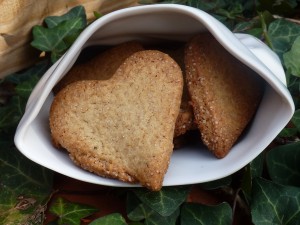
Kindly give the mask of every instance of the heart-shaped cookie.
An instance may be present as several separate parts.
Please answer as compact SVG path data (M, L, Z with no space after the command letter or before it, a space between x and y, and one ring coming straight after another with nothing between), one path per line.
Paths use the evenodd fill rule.
M175 123L179 112L183 85L183 81L181 69L171 57L159 51L149 50L135 53L125 60L110 80L100 80L78 81L67 86L56 95L53 101L50 112L50 125L51 133L54 143L63 147L68 151L72 160L78 165L87 170L105 177L115 178L127 182L138 183L152 190L158 190L162 188L163 179L168 167L173 148L173 136Z
M124 61L127 58L134 53L145 49L143 47L139 42L135 41L131 41L129 42L125 42L107 49L103 52L101 52L86 62L77 64L73 66L67 74L57 83L53 89L53 91L55 94L63 88L69 84L81 80L105 80L110 78L115 73L118 68Z

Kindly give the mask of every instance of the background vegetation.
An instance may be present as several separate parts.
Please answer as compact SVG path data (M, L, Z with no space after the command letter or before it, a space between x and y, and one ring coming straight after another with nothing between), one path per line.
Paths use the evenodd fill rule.
M46 54L43 60L30 68L8 76L0 81L0 224L43 224L46 215L52 215L52 220L47 219L47 224L89 224L93 225L112 224L118 225L129 224L133 225L176 224L188 225L199 224L222 224L289 225L300 224L300 144L299 140L300 122L299 82L300 72L300 49L299 0L258 0L254 1L238 0L231 1L227 0L200 1L196 0L150 1L143 0L141 4L165 3L182 4L198 8L210 13L234 32L249 33L259 38L272 48L278 55L286 72L288 88L292 95L296 106L296 112L288 125L262 154L244 168L229 177L213 182L188 186L167 187L158 192L153 193L143 189L110 189L118 199L125 202L125 211L112 213L99 217L89 217L99 211L98 207L68 201L61 197L56 196L52 181L54 173L28 160L15 147L13 141L14 133L18 123L24 112L25 105L32 89L43 74L70 46L79 34L88 24L86 20L84 8L78 6L63 16L46 18L44 26L34 26L32 46ZM203 198L210 195L210 201Z

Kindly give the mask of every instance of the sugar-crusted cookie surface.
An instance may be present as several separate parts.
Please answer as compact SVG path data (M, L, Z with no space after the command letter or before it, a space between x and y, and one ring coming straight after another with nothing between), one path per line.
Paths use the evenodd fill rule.
M183 88L183 92L181 102L180 109L178 117L176 121L174 133L174 138L176 138L181 135L185 134L187 131L196 129L196 126L194 122L194 117L192 107L189 102L190 102L190 99L189 94L187 89L186 80L185 66L184 59L184 47L183 43L182 43L172 46L164 46L160 48L160 50L169 55L176 61L181 68L182 69L184 82Z
M134 53L138 51L144 50L143 46L139 42L135 41L129 41L131 42L126 42L112 47L98 54L88 61L84 63L74 65L71 69L56 85L53 90L55 94L56 93L69 84L76 81L83 80L105 80L111 78L118 68L124 61L128 57Z
M56 95L52 104L50 112L50 126L52 138L56 144L61 146L68 151L72 160L78 165L87 170L105 177L115 178L126 182L139 183L152 190L158 190L162 187L163 179L168 167L173 148L173 137L175 122L179 112L183 85L182 73L180 68L174 60L162 52L148 50L135 53L125 60L110 80L103 80L78 81L67 86Z
M261 99L263 91L263 83L259 76L227 52L216 40L211 34L205 33L192 38L187 44L185 51L185 59L187 82L193 108L195 120L200 130L202 139L205 145L214 153L216 157L221 158L227 154L239 137L255 113Z

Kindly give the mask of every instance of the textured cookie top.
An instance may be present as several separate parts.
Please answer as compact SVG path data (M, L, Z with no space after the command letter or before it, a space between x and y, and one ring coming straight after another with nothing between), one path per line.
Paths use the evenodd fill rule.
M181 68L183 73L183 80L184 80L182 97L181 102L180 110L175 126L174 134L174 138L179 137L177 136L183 135L190 130L192 130L196 129L196 127L194 121L194 117L192 109L192 107L189 103L190 100L189 95L187 88L186 81L185 69L184 56L184 46L182 43L178 43L170 46L167 46L164 45L160 48L159 49L165 53L171 56L178 64Z
M138 182L152 190L159 190L162 186L163 178L167 170L173 149L173 136L175 123L179 110L183 86L182 73L179 67L172 58L162 52L149 50L135 53L125 60L110 80L102 80L79 81L71 84L58 93L52 104L50 112L50 125L52 137L55 143L68 150L73 161L82 167L99 175L115 178L128 182Z
M204 144L219 158L224 157L229 151L253 116L261 99L263 91L263 83L261 78L231 55L221 46L211 34L205 33L195 37L187 44L185 52L185 59L187 78L187 83L193 107L195 119L199 127Z
M138 51L144 50L143 46L139 42L135 41L131 41L129 42L125 42L110 48L98 54L94 57L88 61L84 63L74 65L66 75L58 82L53 90L55 94L56 93L69 84L76 81L83 80L105 80L111 78L116 71L119 67L125 60L127 58L134 53Z

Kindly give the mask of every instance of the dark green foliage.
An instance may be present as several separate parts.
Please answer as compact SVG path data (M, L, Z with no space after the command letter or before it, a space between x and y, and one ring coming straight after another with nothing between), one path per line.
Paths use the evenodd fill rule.
M164 187L160 192L152 192L142 189L126 189L127 205L126 215L115 213L93 220L90 225L106 224L119 225L129 224L133 225L188 224L232 224L236 211L236 206L240 206L250 214L253 224L257 225L280 224L299 224L300 218L299 206L300 198L300 149L299 141L300 121L300 108L299 101L300 81L300 25L283 17L293 17L299 9L299 1L293 0L274 1L268 0L249 1L243 0L216 0L212 1L182 0L159 1L155 0L140 0L142 4L165 3L171 3L182 4L202 9L214 16L235 32L249 33L259 38L270 46L278 55L286 72L288 88L292 95L295 102L296 111L288 126L284 128L273 144L277 147L269 148L247 166L233 175L220 180L199 185L203 189L213 193L223 193L228 201L214 206L186 202L192 186L172 187ZM45 60L26 70L10 75L0 81L0 224L42 224L47 203L51 197L52 189L52 172L28 160L15 147L13 141L14 132L24 112L27 100L36 83L53 62L63 55L76 39L80 33L87 25L84 7L78 6L61 16L45 18L45 26L34 26L32 46L46 53ZM81 219L97 211L95 208L57 198L48 210L58 218L50 224L80 224ZM97 18L101 14L95 13Z

